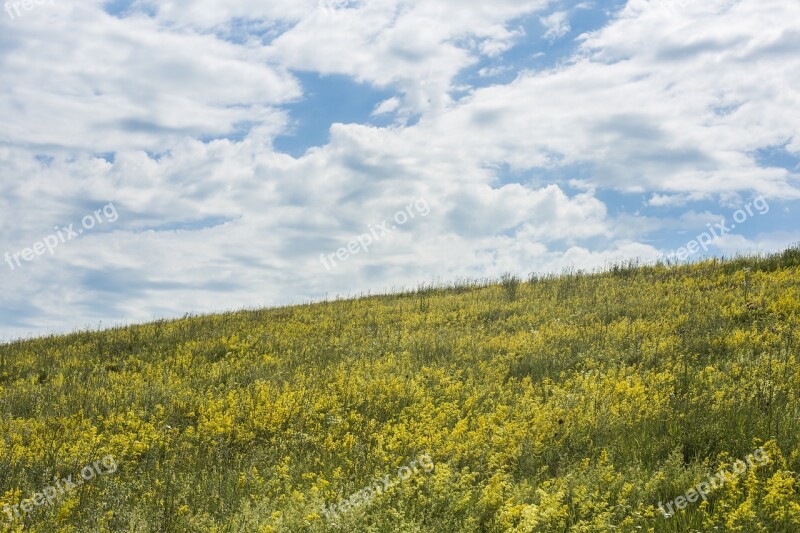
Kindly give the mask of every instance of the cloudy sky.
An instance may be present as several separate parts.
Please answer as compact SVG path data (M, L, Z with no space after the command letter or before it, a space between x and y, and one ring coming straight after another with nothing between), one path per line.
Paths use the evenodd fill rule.
M800 240L800 2L783 0L490 0L189 0L155 1L41 0L37 3L9 2L0 16L0 255L0 339L238 308L293 303L463 278L594 268L625 258L655 259L686 245L725 219L713 242L686 259L756 250L780 250Z

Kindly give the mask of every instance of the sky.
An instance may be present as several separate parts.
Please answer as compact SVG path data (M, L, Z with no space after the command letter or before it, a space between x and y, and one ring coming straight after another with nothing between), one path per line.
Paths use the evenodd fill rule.
M695 261L707 257L782 250L800 241L800 2L781 0L653 0L605 1L491 0L157 0L0 2L0 271L0 341L201 313L301 303L473 278L596 269L626 259Z

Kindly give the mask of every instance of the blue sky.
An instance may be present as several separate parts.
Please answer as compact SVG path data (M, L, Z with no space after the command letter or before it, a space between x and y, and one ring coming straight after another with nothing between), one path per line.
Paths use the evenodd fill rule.
M800 4L774 0L492 1L418 0L171 0L90 1L7 7L0 15L0 290L0 340L197 313L292 303L414 286L436 280L595 268L635 257L649 262L686 246L722 220L737 226L685 259L780 250L800 241L797 211L800 206L800 30Z

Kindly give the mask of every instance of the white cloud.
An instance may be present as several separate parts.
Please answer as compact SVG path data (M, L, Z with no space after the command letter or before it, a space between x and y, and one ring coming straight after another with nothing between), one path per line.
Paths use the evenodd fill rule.
M754 238L750 239L738 234L731 234L721 237L713 242L712 245L723 254L729 257L739 254L758 253L775 253L783 251L789 246L800 244L800 231L783 231L764 233L758 235Z
M564 36L570 32L571 28L568 16L570 15L565 11L557 11L545 17L540 17L540 22L544 25L547 30L542 37L552 42Z
M525 31L520 28L513 30L509 30L501 25L496 25L485 32L482 36L484 39L480 44L479 48L482 55L489 57L496 57L511 49L518 42L525 36Z
M282 67L268 64L259 48L230 44L210 35L171 31L146 17L114 18L101 11L97 5L58 2L53 6L44 6L20 19L3 21L2 75L0 79L0 114L3 124L0 130L0 141L11 145L86 150L98 153L133 147L157 151L186 136L212 136L233 133L240 123L258 123L268 125L275 131L280 130L287 119L274 106L301 96L298 84Z
M709 195L702 193L680 194L661 194L655 193L650 198L647 203L649 206L658 207L681 207L686 205L691 202L705 200L709 199Z
M504 0L490 4L459 2L455 0L439 0L428 2L418 2L391 0L377 0L360 4L358 8L332 11L314 11L272 42L269 48L270 56L290 67L301 70L311 70L327 74L345 74L378 87L392 87L404 94L407 114L441 110L450 104L451 81L458 72L475 62L479 55L495 56L509 49L522 34L519 29L510 29L505 26L520 16L543 9L548 0Z
M477 162L504 162L519 170L543 167L553 170L570 165L591 165L594 184L624 190L676 194L713 195L753 189L774 196L798 198L797 176L782 168L761 168L753 152L760 147L779 144L798 137L800 87L792 73L800 69L799 58L780 52L793 41L791 20L800 13L800 5L749 1L719 8L715 14L694 19L682 11L671 18L657 17L645 8L625 10L620 18L584 41L581 54L570 63L548 71L524 73L511 84L479 89L430 124L427 131L419 129L411 133L427 137L423 144L445 150L445 144L458 145L457 152Z
M511 84L472 89L458 102L449 97L456 74L479 58L500 54L520 38L515 19L544 9L546 2L505 1L479 4L377 0L342 9L323 9L317 2L184 1L151 3L155 16L110 17L99 10L99 2L63 5L0 24L0 94L0 252L18 250L111 200L121 211L113 232L91 234L0 278L4 299L0 335L61 329L116 319L139 321L165 315L297 301L324 295L408 286L431 279L597 267L633 256L652 260L662 252L646 241L655 230L691 231L712 213L654 216L617 212L602 194L610 190L640 192L639 208L673 208L712 198L727 207L759 191L773 198L798 198L798 176L785 169L760 167L754 152L764 146L781 146L798 153L800 59L795 55L800 5L769 0L711 1L664 13L652 2L632 1L605 29L584 36L578 55L550 70L522 71ZM374 113L420 114L413 126L372 127L355 124L333 124L329 143L296 159L274 151L273 142L290 121L281 104L301 97L292 69L341 74L402 94L381 102ZM431 204L431 215L408 225L329 274L318 259L421 196ZM763 233L759 247L792 243L788 233ZM242 24L249 29L234 43L223 40ZM240 140L207 141L238 128ZM113 163L91 155L114 151ZM739 238L725 250L750 245ZM526 176L510 183L507 174Z
M376 107L372 113L373 116L375 116L392 113L396 111L401 105L400 99L396 97L392 97L382 102Z
M478 75L483 78L488 77L493 77L512 70L510 66L496 66L494 67L484 67L478 70Z

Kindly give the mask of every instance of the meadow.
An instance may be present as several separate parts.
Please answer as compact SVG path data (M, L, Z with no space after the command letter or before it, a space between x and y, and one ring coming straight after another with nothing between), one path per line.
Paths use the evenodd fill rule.
M615 265L603 271L465 282L347 300L221 314L12 342L0 348L0 531L351 532L666 532L693 531L800 532L800 502L797 473L800 469L800 247L775 255L704 261L690 265ZM719 471L731 473L699 497L693 490ZM70 476L78 482L67 491L54 484ZM89 465L94 472L89 480L80 476Z

